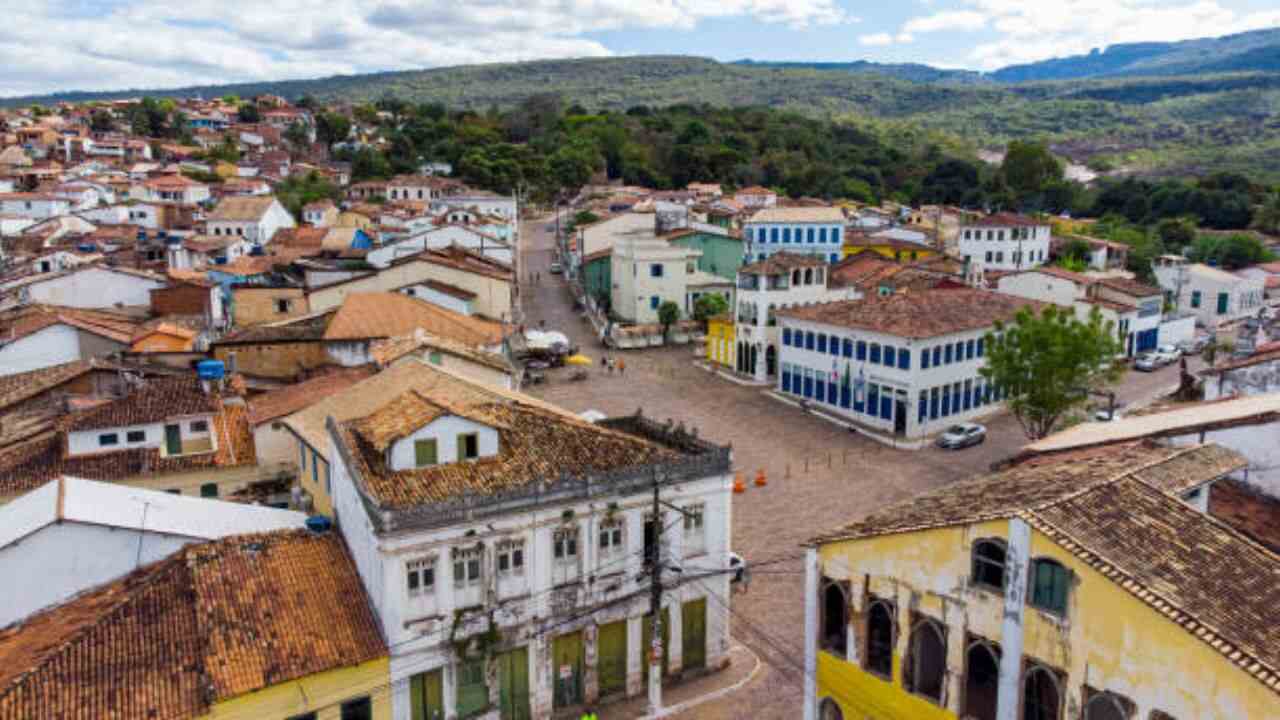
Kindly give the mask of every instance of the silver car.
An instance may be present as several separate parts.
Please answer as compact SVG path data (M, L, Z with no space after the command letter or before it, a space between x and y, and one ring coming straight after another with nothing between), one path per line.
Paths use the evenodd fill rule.
M950 427L937 438L936 445L941 449L959 449L980 444L985 442L986 430L984 426L974 423L962 423Z

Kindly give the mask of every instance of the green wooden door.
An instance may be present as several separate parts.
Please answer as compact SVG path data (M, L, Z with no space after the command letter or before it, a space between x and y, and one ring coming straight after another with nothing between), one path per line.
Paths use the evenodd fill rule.
M618 692L624 692L626 688L627 666L627 622L625 620L598 627L598 648L597 652L599 693L603 696Z
M497 656L498 678L500 693L500 715L503 720L530 720L531 716L529 692L528 651L526 647L519 647Z
M166 425L164 429L165 435L166 454L170 456L181 455L182 449L180 430L180 426L176 425Z
M554 708L570 707L584 702L583 681L583 673L585 658L584 645L581 631L554 638L552 647L554 682Z
M426 673L422 673L411 677L411 720L444 720L445 716L442 682L442 670L436 670Z
M489 705L488 692L485 676L485 665L482 659L464 661L458 665L457 674L457 688L456 713L459 718L464 718L483 710Z
M687 669L703 668L706 663L706 598L685 603L682 608L682 668Z
M652 616L646 616L643 621L641 656L642 660L643 677L647 683L649 675L650 658L652 639ZM661 629L662 651L661 666L664 677L668 672L669 628L670 627L668 610L664 608L661 612Z

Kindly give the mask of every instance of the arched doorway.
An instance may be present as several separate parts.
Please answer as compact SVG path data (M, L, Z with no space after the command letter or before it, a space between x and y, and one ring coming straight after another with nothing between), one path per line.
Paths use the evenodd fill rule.
M736 348L736 362L735 367L737 372L741 373L745 372L746 360L745 344L742 342L738 342Z
M749 350L749 366L746 372L751 375L755 375L756 373L758 361L758 347L755 345L750 345Z
M999 650L984 641L976 641L970 644L966 654L966 667L963 717L971 717L977 720L995 720L997 714L999 667Z
M918 622L912 632L909 642L908 656L905 664L904 683L908 690L938 702L942 702L946 676L946 633L944 628L935 621L926 619Z
M822 634L821 643L822 649L841 658L847 657L847 642L849 617L848 612L848 600L844 590L839 584L833 582L826 585L823 594Z
M1061 713L1061 693L1059 681L1053 673L1044 667L1034 666L1027 670L1023 680L1023 720L1059 720Z
M777 372L777 350L772 344L766 348L766 372L767 376L776 376Z
M1084 720L1126 720L1130 716L1125 711L1120 699L1110 693L1103 693L1090 698L1085 707Z

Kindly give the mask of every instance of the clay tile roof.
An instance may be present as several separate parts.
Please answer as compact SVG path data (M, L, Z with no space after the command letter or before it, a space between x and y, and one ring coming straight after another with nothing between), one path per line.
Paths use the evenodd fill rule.
M216 236L204 234L196 234L183 239L182 244L184 248L197 252L206 253L212 251L225 249L241 240L234 236Z
M775 195L774 191L768 189L760 186L752 186L738 190L736 194L741 195Z
M271 245L277 247L316 249L320 248L329 229L322 227L300 226L289 228L282 228L277 230L271 240Z
M147 187L166 188L175 188L184 187L203 186L203 183L198 182L179 174L165 174L147 179L144 183Z
M438 351L447 355L451 355L510 374L514 369L509 361L502 355L475 348L456 341L429 334L423 331L418 331L411 335L374 341L370 349L370 354L376 364L386 366L418 350Z
M1271 343L1258 347L1252 355L1242 358L1225 361L1203 371L1203 375L1219 374L1233 370L1273 362L1280 362L1280 343Z
M129 343L141 323L135 318L114 312L47 305L30 305L0 314L0 336L11 340L21 338L52 326L62 324L74 327L89 333L121 343Z
M477 294L459 287L432 279L428 279L422 282L422 284L440 293L464 300L472 300L476 298Z
M355 665L386 656L387 648L355 567L339 534L293 530L231 537L212 542L189 545L165 559L0 630L0 717L75 720L106 718L191 718L205 716L211 705L303 677Z
M781 317L841 327L878 332L903 338L921 339L991 327L997 321L1010 321L1024 308L1037 312L1048 304L993 292L965 287L931 289L822 304L780 311L776 314Z
M262 196L229 196L222 199L206 219L210 221L256 221L262 218L275 200L274 196L264 195Z
M516 401L465 406L476 421L499 428L499 454L465 462L448 462L416 470L394 471L386 466L385 454L360 433L360 420L338 424L337 433L353 457L353 462L367 492L382 509L403 508L443 501L463 494L490 495L566 474L601 473L677 457L676 451L642 438Z
M1226 478L1214 483L1209 496L1209 510L1210 514L1264 545L1274 552L1280 553L1280 500L1265 494L1240 481Z
M79 360L26 372L0 376L0 410L5 409L76 378L94 369L93 361Z
M751 263L740 268L738 272L771 275L787 273L796 268L803 268L822 267L827 264L825 259L814 255L793 253L786 251L781 251L773 254L764 260Z
M283 387L254 397L250 403L249 422L255 426L291 414L342 390L372 375L375 371L367 366L357 368L346 368Z
M1164 292L1159 288L1134 279L1115 277L1098 278L1095 282L1099 285L1124 293L1136 298L1159 296Z
M219 404L215 395L205 393L193 372L187 375L154 379L135 389L127 396L75 417L68 425L71 430L86 430L139 425L163 421L173 417L211 414L218 411Z
M415 298L398 293L353 293L346 298L324 334L325 340L352 340L396 337L412 334L420 328L431 334L454 340L472 346L494 345L502 341L503 329L500 324L455 312Z
M777 207L761 209L750 218L748 222L765 223L843 223L845 219L843 212L840 208L827 206L819 207Z

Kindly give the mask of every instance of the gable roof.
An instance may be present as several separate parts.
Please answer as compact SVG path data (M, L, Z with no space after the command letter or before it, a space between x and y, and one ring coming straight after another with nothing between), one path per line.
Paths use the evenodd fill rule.
M504 332L501 324L458 313L422 300L399 293L353 293L346 297L341 307L335 314L324 335L325 340L356 340L385 338L410 335L420 328L431 334L452 339L471 346L483 346L496 344L502 341Z
M81 376L95 369L95 362L91 360L78 360L70 362L15 374L0 376L0 411L8 408Z
M138 425L160 422L173 417L214 414L222 406L216 394L204 393L197 377L193 373L178 376L153 379L132 390L126 397L110 402L71 418L67 426L69 430L77 431Z
M268 195L253 195L249 196L225 196L206 217L206 221L257 221L261 219L276 200L274 196Z
M1213 444L1173 449L1149 443L1131 443L1070 452L1023 462L1011 469L939 489L892 506L810 541L816 544L961 525L1014 517L1020 518L1124 590L1210 646L1272 690L1280 693L1280 628L1273 599L1280 594L1280 557L1224 524L1178 499L1172 492L1202 484L1247 466L1245 458Z
M339 534L297 530L239 536L185 547L167 558L0 630L0 717L83 719L111 717L191 718L205 715L212 704L309 675L355 665L387 655L387 648L359 577Z
M107 311L65 307L52 305L35 304L18 308L0 315L0 337L10 340L16 340L55 325L63 324L123 344L128 344L141 324L140 320L124 314Z
M249 422L255 426L293 413L370 377L375 371L367 366L351 368L344 368L311 378L302 382L289 385L258 395L250 401Z
M774 275L787 273L794 269L805 268L824 267L827 263L825 259L816 255L795 253L788 251L779 251L762 260L739 267L739 273Z
M776 207L761 209L751 216L747 221L754 223L838 223L843 224L846 220L841 208L825 206L815 207L802 206L800 207Z

